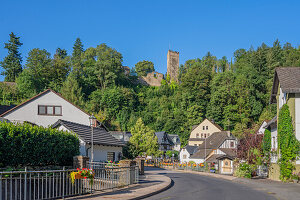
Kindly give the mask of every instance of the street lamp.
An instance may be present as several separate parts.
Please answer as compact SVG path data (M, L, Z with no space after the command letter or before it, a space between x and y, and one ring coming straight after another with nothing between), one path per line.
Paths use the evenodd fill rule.
M92 168L93 163L94 159L94 155L93 142L93 129L95 125L96 119L97 118L93 115L92 114L89 118L91 129L91 165L92 163L91 168Z

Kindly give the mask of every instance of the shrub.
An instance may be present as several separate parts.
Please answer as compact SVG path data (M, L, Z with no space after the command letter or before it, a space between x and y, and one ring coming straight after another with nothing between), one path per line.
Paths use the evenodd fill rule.
M0 123L0 166L36 166L59 165L72 165L73 156L78 155L79 153L79 141L77 137L71 133L65 132L50 128L46 128L37 126L32 126L28 124L17 124L2 122L4 123Z
M166 150L166 155L170 158L172 158L173 153L174 155L174 157L175 159L179 157L178 156L179 152L175 150L171 151L173 150L168 150L167 152Z
M252 168L250 164L244 163L240 163L238 168L235 172L235 176L240 177L247 178L251 178L252 170Z
M271 148L271 134L270 130L266 129L264 134L262 147L264 155L267 156L270 154Z

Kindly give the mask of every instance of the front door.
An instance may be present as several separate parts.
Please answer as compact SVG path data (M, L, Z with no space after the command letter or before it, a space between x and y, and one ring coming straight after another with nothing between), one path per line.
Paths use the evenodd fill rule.
M232 161L228 159L224 159L222 162L222 173L232 173Z

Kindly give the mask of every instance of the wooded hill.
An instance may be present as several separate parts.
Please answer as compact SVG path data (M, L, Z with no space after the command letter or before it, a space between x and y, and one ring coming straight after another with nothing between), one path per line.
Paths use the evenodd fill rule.
M137 83L136 71L141 73L154 71L153 62L139 62L129 75L125 75L122 65L122 55L116 50L103 44L85 49L80 39L76 39L72 54L68 54L66 50L58 48L53 58L46 49L31 49L23 65L19 49L22 44L19 37L11 33L9 42L5 44L8 54L0 64L6 81L16 82L16 85L1 84L1 104L17 104L48 88L52 88L77 105L91 113L95 113L96 117L112 130L128 131L136 122L140 116L146 125L156 131L166 131L170 133L179 135L184 146L188 138L193 125L198 124L205 118L212 119L226 130L231 130L237 137L242 137L244 132L254 131L262 120L270 119L276 115L276 106L268 105L275 67L284 66L300 67L300 48L295 48L289 43L282 45L277 39L271 47L263 44L256 49L239 49L235 51L232 60L228 61L226 57L219 59L208 52L203 58L191 59L180 66L179 83L171 82L167 76L160 87L143 86Z

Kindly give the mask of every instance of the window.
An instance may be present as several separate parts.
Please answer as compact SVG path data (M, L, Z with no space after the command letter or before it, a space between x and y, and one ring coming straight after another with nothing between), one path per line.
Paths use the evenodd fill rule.
M206 138L206 134L204 134L204 138Z
M183 159L186 159L187 157L187 155L183 155Z
M207 136L208 137L211 135L208 133Z
M197 146L197 144L194 144L194 146Z
M205 126L203 126L203 130L205 130Z
M230 147L233 148L234 148L234 142L232 140L230 143Z
M196 136L196 138L199 138L199 133L197 133Z
M115 152L107 152L107 160L114 161L115 161Z
M208 126L206 126L206 130L208 130Z
M45 115L60 116L62 115L62 107L60 106L50 106L42 105L38 105L38 115Z
M203 132L201 135L201 138L203 138Z

